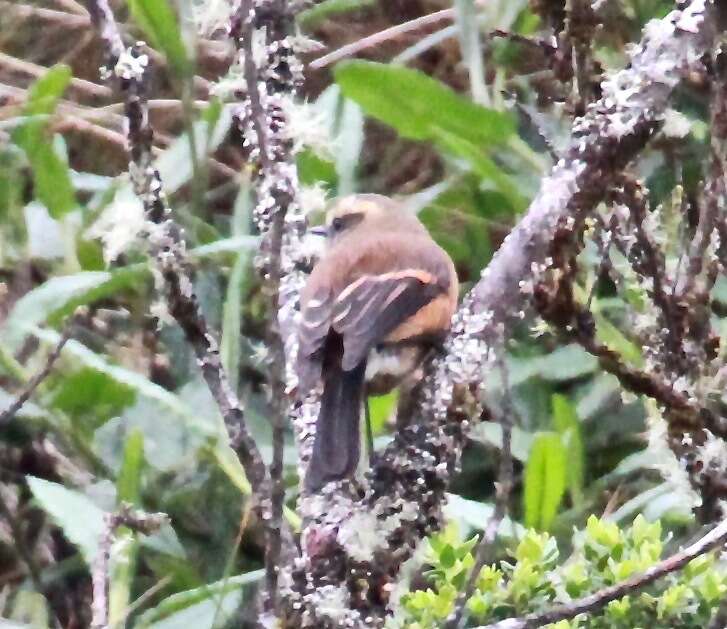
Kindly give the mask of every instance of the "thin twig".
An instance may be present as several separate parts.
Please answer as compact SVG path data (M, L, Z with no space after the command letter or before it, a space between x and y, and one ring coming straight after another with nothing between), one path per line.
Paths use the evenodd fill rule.
M591 46L597 21L589 0L566 0L565 5L566 12L565 29L564 34L571 45L574 69L573 94L576 101L575 110L578 116L585 112L586 105L592 100L592 76L593 64L591 58Z
M480 627L476 629L529 629L573 618L581 614L598 612L609 603L639 590L661 578L684 567L694 559L724 544L727 540L727 521L723 521L695 543L665 559L642 573L577 600L553 608L544 612L533 613L519 618L511 618L495 623Z
M346 45L311 62L308 66L313 69L320 69L346 58L390 40L395 39L409 32L447 20L453 20L455 16L455 10L451 8L434 12L391 27L377 32Z
M166 575L150 587L141 594L132 602L128 606L124 611L122 617L119 619L121 623L142 606L156 594L163 589L173 581L173 577L170 575Z
M64 347L71 335L72 329L72 325L67 325L56 345L48 355L44 365L41 369L27 384L25 388L22 392L9 407L0 414L0 427L8 422L20 411L23 406L30 398L39 386L50 374Z
M589 353L598 359L600 367L617 378L622 386L633 393L650 397L669 410L669 414L672 420L678 419L686 425L694 427L704 425L718 435L724 434L718 419L712 412L695 402L689 397L676 389L656 372L647 372L626 364L620 354L598 340L596 336L596 324L590 311L573 299L571 294L571 300L567 302L560 301L556 317L547 307L540 305L539 312L543 319L558 329L563 336L578 343ZM565 311L568 317L561 320Z
M116 530L121 526L125 526L135 531L145 534L150 534L157 531L162 525L168 521L168 515L161 513L147 513L135 510L129 504L122 504L116 512L104 514L104 526L100 539L96 558L92 570L92 614L91 629L105 629L109 628L108 607L109 583L110 578L109 569L110 555Z
M0 0L0 10L5 18L16 17L20 19L24 19L35 17L44 20L58 23L69 28L84 28L90 25L89 18L83 15L65 12L41 7L7 1L8 0Z
M44 75L49 69L40 65L21 59L17 58L5 53L0 52L0 67L4 67L12 72L25 74L34 78L38 78ZM110 98L112 95L112 90L105 86L94 83L88 80L72 77L70 81L70 88L85 95L97 98Z
M289 209L295 202L295 188L288 169L280 170L292 160L291 142L278 136L272 122L285 116L275 98L295 92L296 78L291 68L293 50L282 43L292 27L292 15L285 3L278 2L264 11L252 0L244 0L239 7L231 28L231 35L242 55L243 70L248 89L247 128L254 134L260 168L258 186L258 204L255 214L258 226L265 240L261 269L267 283L270 318L267 333L267 343L271 356L269 370L273 456L270 468L271 495L270 500L270 525L267 531L265 561L266 585L266 610L278 616L278 579L282 540L282 517L285 494L283 466L285 427L288 405L285 380L286 360L284 342L276 319L282 307L280 292L282 273L282 247L286 217ZM279 61L259 61L254 52L255 30L263 26L267 45L279 57Z
M668 281L664 252L648 233L644 223L649 211L647 194L639 182L627 174L621 176L621 188L618 195L629 211L629 219L635 230L637 249L633 248L629 257L634 269L651 278L652 282L651 299L656 307L662 330L666 330L664 342L660 350L664 364L675 374L681 365L681 353L685 322L677 307L674 293L668 294L666 288Z
M110 63L125 95L125 111L128 122L127 132L130 150L130 172L135 191L143 202L148 220L155 224L149 235L150 248L166 285L169 310L183 330L188 341L194 350L203 376L224 420L231 446L236 450L248 478L255 492L264 497L268 492L267 471L258 448L245 423L243 408L236 394L230 388L228 379L220 360L218 344L200 311L190 278L185 245L180 229L171 218L159 173L153 164L151 148L154 134L149 122L145 81L149 58L133 46L126 50L107 0L97 0L90 5L93 19L108 51Z
M512 402L509 376L505 359L504 347L498 357L499 369L501 374L503 394L500 422L502 433L502 444L500 452L500 460L496 488L495 509L480 538L475 553L475 561L464 590L458 597L453 613L448 620L447 629L463 627L466 620L466 605L474 594L481 570L488 563L492 561L492 549L500 526L507 513L509 500L514 482L513 478L512 435L514 407Z

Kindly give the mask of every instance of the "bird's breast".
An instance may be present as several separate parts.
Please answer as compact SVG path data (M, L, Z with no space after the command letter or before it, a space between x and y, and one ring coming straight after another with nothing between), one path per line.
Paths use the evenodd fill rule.
M366 366L365 378L369 395L382 395L392 390L405 378L414 372L421 362L424 352L423 347L408 345L404 346L396 345L382 345L370 350Z

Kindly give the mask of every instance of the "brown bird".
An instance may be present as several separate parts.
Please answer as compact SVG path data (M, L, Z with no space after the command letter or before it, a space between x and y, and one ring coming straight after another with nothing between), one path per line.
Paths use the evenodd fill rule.
M389 198L372 194L360 194L341 199L327 212L325 232L328 247L312 272L301 296L302 318L299 333L298 373L301 393L305 394L323 379L323 391L312 456L305 483L307 491L316 491L328 482L352 476L360 458L360 427L361 407L366 395L387 393L416 369L428 351L442 341L447 331L457 302L458 281L452 260L432 239L417 217Z

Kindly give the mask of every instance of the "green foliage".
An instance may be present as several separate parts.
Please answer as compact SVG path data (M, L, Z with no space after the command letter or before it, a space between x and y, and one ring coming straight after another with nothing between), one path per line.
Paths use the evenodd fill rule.
M552 398L552 405L553 425L561 437L564 445L567 462L566 471L567 486L573 502L577 503L581 500L584 483L584 450L580 424L575 406L565 395L555 394Z
M391 417L396 408L398 400L398 391L396 388L394 391L382 396L369 397L368 400L372 431L374 435L378 435L384 430L386 423Z
M141 615L135 627L139 629L184 629L188 627L203 629L212 629L216 624L230 618L239 607L250 586L258 581L262 576L262 571L258 570L243 575L235 576L204 586L175 594L163 600L160 604Z
M553 432L544 432L536 435L531 448L525 472L523 499L524 503L524 525L542 530L548 530L554 519L566 488L567 472L567 453L560 435Z
M228 444L218 411L199 377L198 366L179 328L165 316L142 237L117 232L138 228L140 205L127 175L124 151L107 140L124 129L118 94L109 100L87 93L65 65L54 65L32 85L17 81L2 123L0 147L0 409L6 408L39 369L77 306L90 305L91 320L76 324L55 368L11 422L0 427L0 450L10 479L2 493L12 507L16 496L27 548L34 554L43 586L36 592L11 542L0 540L0 558L14 562L0 605L0 616L34 626L53 626L66 608L87 609L88 565L95 557L102 518L122 501L170 514L172 523L150 538L119 530L111 559L111 616L117 627L222 627L247 602L260 577L261 542L253 521L238 540L241 510L249 509L251 488L239 460ZM290 111L306 128L292 129L303 201L312 186L334 195L374 191L404 198L455 262L465 292L476 279L537 188L549 162L542 135L559 151L570 124L569 86L545 79L541 47L487 38L487 54L480 55L477 28L498 28L520 36L547 37L546 27L528 8L528 0L457 1L461 30L445 22L364 52L383 60L400 45L407 47L393 64L352 61L311 77L315 101ZM598 587L649 563L662 549L609 523L589 524L572 558L560 565L556 548L568 549L570 533L612 498L618 523L641 511L664 516L664 526L689 526L689 508L671 483L640 471L663 462L643 449L644 415L641 401L621 401L619 384L601 372L597 360L575 345L563 345L545 329L536 337L522 325L508 344L507 370L514 418L515 488L497 539L519 539L511 560L483 569L471 610L483 620L543 607ZM247 422L268 461L271 447L264 350L267 300L251 261L260 240L249 232L250 175L232 117L241 92L239 71L217 80L231 55L217 32L207 41L194 40L194 23L230 3L129 0L128 11L113 7L125 35L144 37L152 47L153 75L147 85L155 134L154 161L176 220L182 225L197 278L196 288L233 386L244 398ZM672 269L683 252L683 197L695 197L709 140L706 108L701 95L688 112L695 131L679 142L679 152L662 151L656 143L635 166L655 202L664 203L662 239L669 245L667 267ZM475 426L462 471L444 509L447 519L468 530L480 531L494 512L494 482L502 432L496 421ZM324 0L297 14L298 25L329 48L412 17L408 3L376 3L369 0ZM432 590L408 595L409 623L438 628L472 567L472 539L462 544L451 529L430 542ZM650 306L648 290L626 275L618 297L586 273L576 278L574 292L585 303L591 287L598 338L634 366L643 365L643 350L623 313L628 306L643 315ZM713 564L696 565L652 590L651 626L683 626L673 610L723 596L724 582ZM78 63L78 41L59 24L33 40L42 50L30 49L14 19L3 33L8 53L42 65L70 58L76 78L99 83L96 63ZM668 0L625 1L626 22L612 37L633 36L644 21L673 7ZM293 510L298 478L292 433L285 448L286 518L295 531L301 520ZM395 394L370 400L374 432L384 441L397 400ZM639 597L611 604L608 619L627 627L646 602ZM608 72L623 65L623 43L596 45L597 60ZM488 382L489 401L495 409L503 384ZM727 304L727 281L716 287L715 299ZM554 536L524 530L522 520ZM612 251L617 270L628 264ZM566 104L552 109L540 107L547 101ZM45 598L46 588L65 594Z
M344 95L358 103L366 113L393 127L404 138L433 142L445 153L464 160L482 178L486 180L507 199L513 210L523 207L523 200L512 180L487 154L495 149L502 149L515 134L514 118L508 113L482 107L460 96L440 82L420 72L402 67L363 61L351 61L338 65L334 73L336 81Z
M50 69L32 86L23 112L27 119L25 123L16 128L12 138L25 152L32 168L35 193L37 197L48 209L52 217L57 218L61 217L77 207L75 196L66 159L59 152L47 130L48 119L54 112L59 101L71 79L71 69L64 65L56 65Z
M665 541L659 521L650 523L639 515L630 527L622 529L612 522L590 516L585 530L575 532L572 539L573 553L562 561L556 539L547 534L528 530L510 552L508 559L483 567L478 576L475 591L466 608L472 624L484 624L533 612L543 612L553 607L585 596L647 570L663 557ZM714 552L699 557L688 564L681 574L671 574L651 586L609 603L601 612L546 626L555 629L630 629L647 626L673 626L682 629L699 629L709 620L727 591L727 569L717 562ZM474 562L472 552L476 538L460 542L455 531L451 528L430 539L425 560L432 568L426 573L432 587L403 595L400 623L410 629L436 629L449 616L459 593L463 590Z
M33 477L28 477L28 485L39 504L51 517L56 524L62 529L67 538L81 550L82 555L88 566L92 566L98 552L98 543L104 529L103 520L103 511L88 498L80 492L66 488L62 485Z
M514 120L509 114L481 107L462 97L438 81L420 72L404 68L364 61L351 61L336 67L335 78L344 95L354 100L369 114L392 126L404 137L419 140L437 141L443 136L466 138L477 146L484 147L496 144L502 145L515 131Z
M370 7L375 4L375 0L322 0L322 1L302 11L297 15L297 19L300 25L306 28L314 28L322 22L335 15Z

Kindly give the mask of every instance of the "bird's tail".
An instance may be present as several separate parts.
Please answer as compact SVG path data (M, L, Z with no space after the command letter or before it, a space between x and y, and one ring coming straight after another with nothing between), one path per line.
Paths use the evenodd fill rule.
M350 371L344 371L341 367L341 355L323 364L324 387L312 454L305 481L305 487L310 492L315 492L329 482L352 476L358 464L360 455L360 421L366 364L365 360Z

